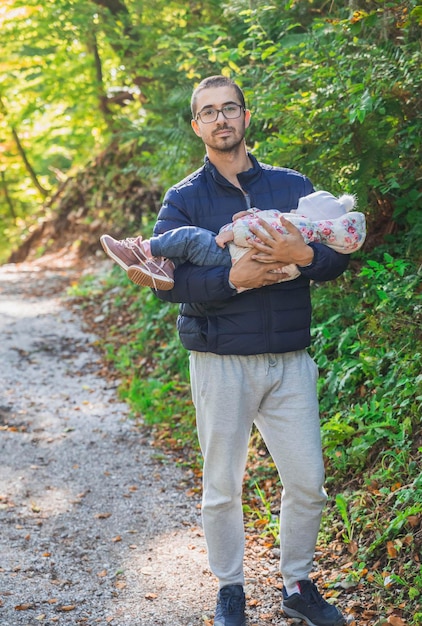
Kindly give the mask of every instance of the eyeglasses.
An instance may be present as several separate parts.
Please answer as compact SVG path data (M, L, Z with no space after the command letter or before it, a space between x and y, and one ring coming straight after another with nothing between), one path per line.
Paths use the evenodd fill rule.
M242 111L244 112L247 110L242 106L235 103L226 105L220 109L212 108L207 108L197 114L196 120L200 119L204 124L215 122L218 118L219 113L221 112L225 119L236 119L240 117Z

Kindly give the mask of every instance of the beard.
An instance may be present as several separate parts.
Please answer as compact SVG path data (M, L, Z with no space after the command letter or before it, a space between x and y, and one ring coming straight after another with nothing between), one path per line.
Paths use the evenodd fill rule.
M244 144L245 128L240 132L236 132L233 128L226 124L219 128L212 133L211 137L204 142L206 146L216 152L219 152L223 154L236 153ZM230 135L223 137L218 136L220 132L225 130L231 130L232 132Z

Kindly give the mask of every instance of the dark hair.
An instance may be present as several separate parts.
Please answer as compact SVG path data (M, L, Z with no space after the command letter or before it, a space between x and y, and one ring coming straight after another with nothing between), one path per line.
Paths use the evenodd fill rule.
M192 94L191 101L191 107L192 117L195 118L197 112L196 107L197 96L199 92L210 88L227 86L232 87L235 91L239 99L240 103L243 108L246 108L245 100L244 95L242 91L238 85L231 79L222 75L217 75L203 79L194 90Z

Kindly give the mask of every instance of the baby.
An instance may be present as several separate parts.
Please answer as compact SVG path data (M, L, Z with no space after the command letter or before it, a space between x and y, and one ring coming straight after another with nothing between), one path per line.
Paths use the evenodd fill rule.
M251 242L260 239L249 229L252 225L267 234L259 223L259 219L264 220L282 234L287 234L288 230L280 223L280 215L294 224L299 230L306 243L317 242L322 243L343 254L349 254L359 249L363 244L366 234L365 216L361 213L353 210L355 203L354 196L346 194L338 198L326 191L318 191L300 199L297 210L285 214L275 210L261 210L254 208L234 215L232 222L222 227L217 235L207 230L192 226L184 226L145 240L140 237L118 240L104 234L100 239L104 251L125 270L132 281L139 285L146 286L161 290L170 290L174 284L173 274L176 266L187 261L200 266L221 265L229 267L245 254L252 246ZM279 282L295 279L300 273L296 265L283 266Z

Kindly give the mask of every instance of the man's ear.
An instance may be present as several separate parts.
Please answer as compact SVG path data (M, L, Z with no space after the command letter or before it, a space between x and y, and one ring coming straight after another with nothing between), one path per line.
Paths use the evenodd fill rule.
M191 122L192 129L194 130L195 134L199 137L201 137L201 132L198 123L195 119L192 119Z
M245 128L248 128L250 124L251 118L251 111L248 109L246 109L245 114Z

